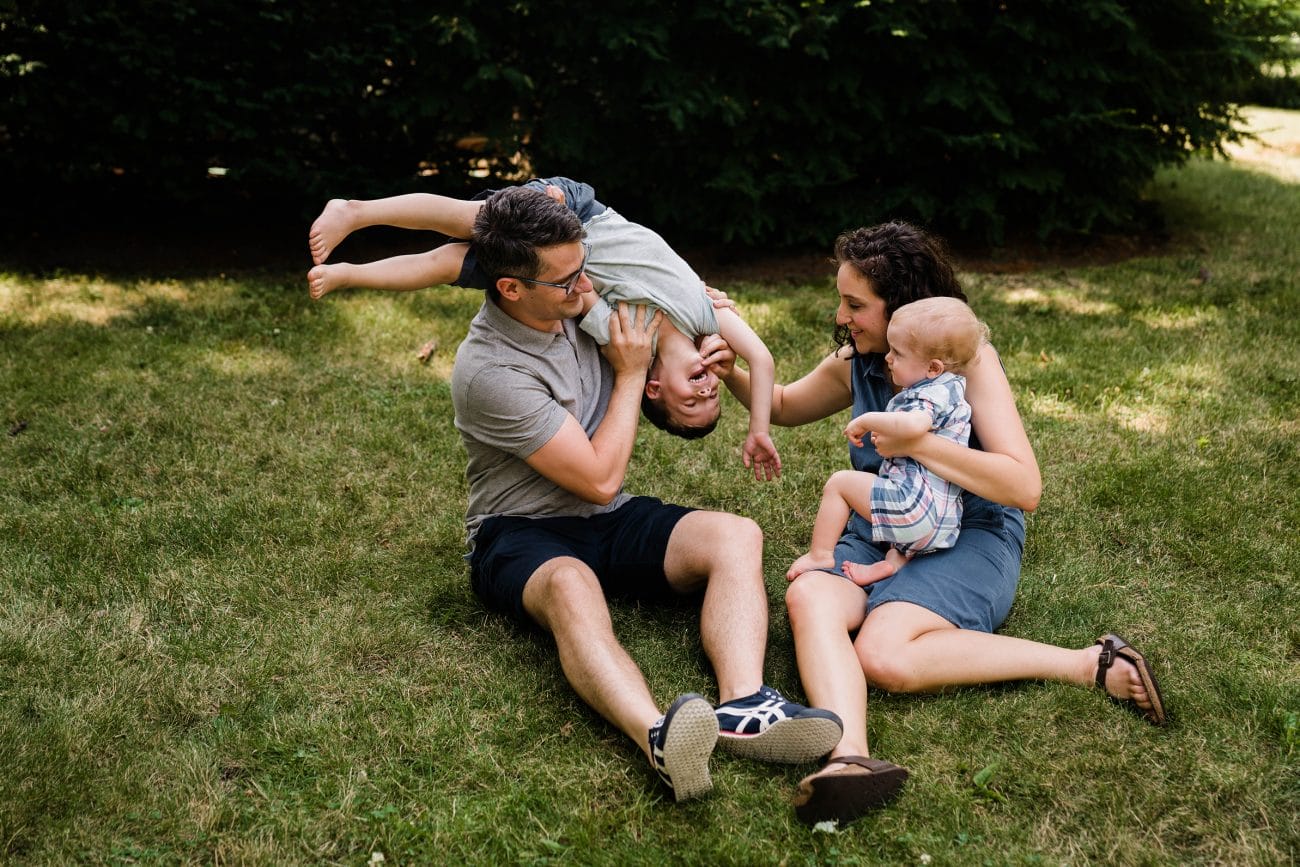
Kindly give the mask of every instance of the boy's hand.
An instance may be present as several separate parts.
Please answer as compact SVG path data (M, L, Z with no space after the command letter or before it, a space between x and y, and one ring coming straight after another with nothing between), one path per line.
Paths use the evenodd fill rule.
M745 467L753 469L755 481L768 481L781 476L781 461L776 448L769 435L765 433L749 433L742 450Z
M731 372L734 366L736 355L726 340L717 334L711 334L703 337L700 343L699 350L703 365L724 381Z
M609 321L610 341L602 350L617 375L636 373L644 378L653 359L653 344L664 315L661 310L655 310L652 316L649 308L643 305L629 306L624 302L618 302L616 315L611 316Z

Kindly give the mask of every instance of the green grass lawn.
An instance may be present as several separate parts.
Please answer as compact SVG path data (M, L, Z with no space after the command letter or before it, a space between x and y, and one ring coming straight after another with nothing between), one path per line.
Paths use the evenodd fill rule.
M448 380L455 348L481 296L445 287L398 297L352 292L309 303L302 272L185 276L0 270L0 677L0 863L372 863L428 863L764 864L1283 863L1300 859L1300 357L1300 201L1294 131L1289 143L1160 175L1149 193L1166 212L1172 239L1160 251L1110 265L962 275L978 312L991 326L1045 474L1043 505L1031 518L1021 591L1003 632L1075 647L1114 629L1155 658L1174 721L1158 731L1091 691L1035 683L955 690L939 696L871 696L873 751L914 772L901 800L838 833L815 833L795 822L788 800L806 767L771 767L717 754L712 797L676 806L633 748L570 693L547 641L483 611L469 591L462 556L463 454L453 426ZM770 603L769 681L800 695L782 600L785 566L804 549L825 476L846 464L841 418L776 434L787 469L779 483L755 484L739 464L745 414L731 401L718 433L699 443L673 440L643 424L628 489L751 516L765 529ZM803 285L723 284L777 355L779 378L798 376L827 351L835 295L828 275ZM664 704L680 691L715 691L690 612L614 608L615 626ZM1299 113L1272 112L1256 120L1293 132ZM432 337L438 344L427 364L415 352Z

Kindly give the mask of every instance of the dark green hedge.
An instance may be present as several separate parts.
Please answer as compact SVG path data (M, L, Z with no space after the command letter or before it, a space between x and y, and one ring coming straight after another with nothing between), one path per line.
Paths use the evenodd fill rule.
M1154 169L1230 139L1235 104L1298 25L1293 2L1196 0L941 2L871 0L715 0L581 4L545 0L292 4L271 0L140 0L134 3L31 0L0 11L0 177L20 212L79 200L92 209L115 200L229 204L310 214L326 196L375 196L420 189L457 195L520 173L568 174L592 181L606 200L678 241L825 242L844 227L897 215L994 237L1012 226L1047 233L1124 225Z

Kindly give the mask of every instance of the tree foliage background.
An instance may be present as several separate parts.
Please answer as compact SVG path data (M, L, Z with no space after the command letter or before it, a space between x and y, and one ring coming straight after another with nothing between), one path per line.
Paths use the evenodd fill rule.
M1290 0L995 0L991 2L856 0L708 0L582 4L552 0L292 4L270 0L27 0L0 4L0 176L11 217L136 206L310 214L327 196L370 197L419 190L459 195L531 175L568 174L594 182L603 199L675 240L821 244L847 226L900 216L995 239L1013 226L1047 234L1125 225L1154 169L1231 140L1236 100L1260 79L1261 65L1287 58L1300 13Z

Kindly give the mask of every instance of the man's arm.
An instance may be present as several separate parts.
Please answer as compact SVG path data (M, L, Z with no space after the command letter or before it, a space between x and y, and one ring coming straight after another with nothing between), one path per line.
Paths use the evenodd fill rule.
M661 310L649 318L645 307L629 308L620 302L616 316L610 316L610 341L603 351L614 369L615 379L607 411L590 440L578 420L569 416L555 435L526 459L526 463L536 472L583 500L601 505L610 503L621 490L635 440L646 376L652 357L652 344L663 317Z

